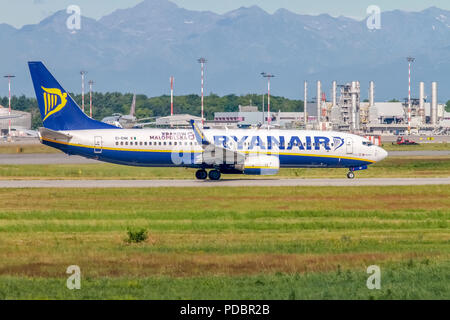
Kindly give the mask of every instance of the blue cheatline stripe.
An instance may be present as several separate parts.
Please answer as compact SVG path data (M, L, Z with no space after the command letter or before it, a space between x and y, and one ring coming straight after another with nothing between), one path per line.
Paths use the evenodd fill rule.
M88 146L59 142L50 139L42 138L42 143L61 150L69 154L78 155L103 161L120 164L136 166L160 166L164 167L175 166L180 166L195 167L195 156L202 152L197 151L188 151L180 154L181 164L177 165L172 162L172 150L130 150L114 148L102 148L102 153L95 153L95 146ZM317 167L342 168L357 167L372 164L373 161L361 159L353 158L313 155L293 154L279 154L280 167Z

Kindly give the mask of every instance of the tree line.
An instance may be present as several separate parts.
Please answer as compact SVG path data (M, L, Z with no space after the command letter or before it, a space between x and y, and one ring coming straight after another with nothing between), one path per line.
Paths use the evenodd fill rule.
M250 94L238 96L233 94L229 95L221 96L212 93L205 97L204 105L205 105L204 111L206 119L213 120L215 112L229 112L238 111L238 105L250 105L257 106L258 110L262 110L262 95L254 94ZM130 111L133 93L106 92L108 93L93 92L93 118L100 120L115 113L128 114ZM136 116L139 118L166 116L170 114L170 95L165 95L154 97L148 97L145 95L140 94L136 96ZM183 113L199 116L201 115L201 96L192 94L190 95L174 96L174 113L179 114ZM32 128L35 129L43 125L37 105L36 99L22 95L20 96L13 96L11 102L13 109L32 113ZM293 100L278 96L271 96L271 111L276 112L280 111L287 112L303 112L303 100ZM81 94L70 94L81 108L82 99ZM89 95L85 94L85 112L89 114ZM0 100L0 106L8 107L8 97L2 97ZM450 113L450 99L446 105L446 111ZM267 96L265 96L265 110L267 110Z
M229 112L238 111L238 105L246 106L250 105L257 106L258 110L262 110L262 95L250 94L238 96L233 94L229 95L221 96L212 93L204 98L204 114L206 119L213 120L215 112ZM133 95L132 93L106 92L107 93L94 92L92 96L93 112L93 118L100 120L115 113L129 114ZM136 95L136 114L137 118L144 118L151 117L166 116L170 114L170 95L165 95L154 97L148 97L142 94ZM174 96L174 113L179 114L189 114L197 116L201 116L201 98L199 95L190 94L190 95ZM43 125L37 104L36 98L32 98L23 96L13 96L11 102L12 108L15 110L31 112L32 116L32 128L35 129ZM276 112L280 111L287 112L303 112L303 101L289 99L277 96L271 96L271 111ZM81 94L70 94L81 108L82 102ZM85 112L89 115L89 94L85 94ZM8 105L8 97L4 97L0 99L0 104L6 108ZM267 96L265 96L265 109L267 109Z

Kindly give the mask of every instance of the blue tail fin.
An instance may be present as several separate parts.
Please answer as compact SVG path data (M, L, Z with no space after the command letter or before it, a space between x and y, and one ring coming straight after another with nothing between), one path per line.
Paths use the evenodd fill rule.
M37 100L44 126L45 127L52 130L74 130L97 129L112 129L117 127L92 119L82 112L82 111L76 103L55 79L42 62L29 62L28 64L36 95Z

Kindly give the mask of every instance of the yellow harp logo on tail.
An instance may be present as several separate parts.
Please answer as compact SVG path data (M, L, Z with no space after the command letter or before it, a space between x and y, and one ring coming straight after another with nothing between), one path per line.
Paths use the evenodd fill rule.
M44 91L43 96L45 107L45 116L43 120L44 121L51 115L56 113L62 109L67 103L67 93L62 93L60 89L54 88L45 88L41 86L42 90Z

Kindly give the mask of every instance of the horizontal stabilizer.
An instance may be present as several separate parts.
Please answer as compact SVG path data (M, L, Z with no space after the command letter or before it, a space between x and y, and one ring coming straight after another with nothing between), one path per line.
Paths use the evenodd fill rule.
M40 139L44 138L52 140L64 141L68 141L73 137L69 134L68 134L42 127L39 128L39 133Z

